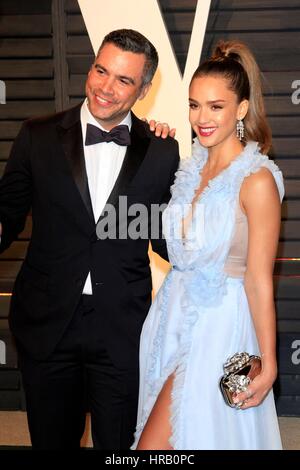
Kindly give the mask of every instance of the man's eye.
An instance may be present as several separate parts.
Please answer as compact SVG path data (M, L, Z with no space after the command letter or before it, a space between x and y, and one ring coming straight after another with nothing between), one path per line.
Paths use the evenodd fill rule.
M190 110L191 109L197 109L197 105L192 103L189 103Z
M213 105L212 108L214 110L218 110L222 109L222 107L217 105Z

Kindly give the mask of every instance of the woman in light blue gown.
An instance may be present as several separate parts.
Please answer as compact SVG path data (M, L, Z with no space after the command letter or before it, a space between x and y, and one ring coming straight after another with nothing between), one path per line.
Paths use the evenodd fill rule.
M137 427L133 449L281 449L281 442L272 389L277 372L275 346L275 316L272 275L280 228L280 205L284 192L282 175L278 168L266 155L271 145L271 134L266 120L258 68L252 54L245 45L232 41L218 44L211 59L199 66L192 79L189 90L190 122L196 134L192 157L182 162L172 189L172 198L164 214L164 232L167 240L171 269L155 299L143 328L140 350L140 389ZM262 356L262 371L250 384L246 391L236 396L237 409L225 404L218 385L226 358L243 351Z

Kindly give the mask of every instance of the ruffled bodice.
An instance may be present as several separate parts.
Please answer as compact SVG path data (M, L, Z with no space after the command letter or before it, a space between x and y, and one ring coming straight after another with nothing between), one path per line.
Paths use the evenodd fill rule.
M186 239L182 238L182 220L187 217L191 210L191 203L195 194L195 190L201 185L201 172L208 158L208 151L195 139L193 146L193 157L183 161L176 175L175 182L171 189L172 197L168 206L163 215L163 225L168 247L169 258L173 268L191 273L187 277L187 287L192 295L196 296L194 286L198 285L196 301L204 305L218 304L224 294L225 284L227 276L224 270L224 265L228 255L234 233L237 207L241 185L244 178L264 167L270 170L276 181L281 200L284 194L284 190L282 174L277 165L266 156L261 154L257 142L248 143L241 154L237 157L218 175L210 181L194 205L192 219L189 226Z

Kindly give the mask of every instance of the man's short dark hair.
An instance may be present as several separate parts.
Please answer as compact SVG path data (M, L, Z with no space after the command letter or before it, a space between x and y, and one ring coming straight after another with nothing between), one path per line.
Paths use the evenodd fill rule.
M106 35L103 40L98 51L97 57L105 44L111 43L122 50L145 55L146 59L142 79L142 86L143 86L151 82L158 65L158 55L157 51L151 42L147 38L137 31L129 29L121 29L110 32Z

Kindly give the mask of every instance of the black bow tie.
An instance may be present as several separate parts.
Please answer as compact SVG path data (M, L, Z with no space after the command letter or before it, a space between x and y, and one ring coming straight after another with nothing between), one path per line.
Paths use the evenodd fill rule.
M119 145L123 146L127 146L131 143L129 129L127 125L119 125L115 127L108 132L102 130L96 126L89 124L87 124L86 134L85 145L92 145L103 142L114 142Z

